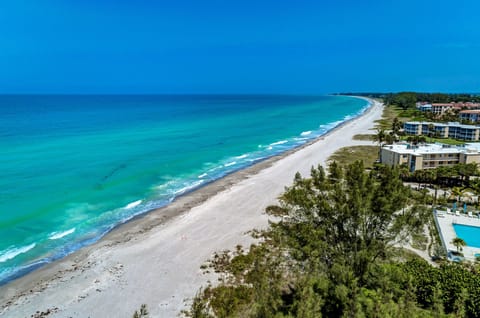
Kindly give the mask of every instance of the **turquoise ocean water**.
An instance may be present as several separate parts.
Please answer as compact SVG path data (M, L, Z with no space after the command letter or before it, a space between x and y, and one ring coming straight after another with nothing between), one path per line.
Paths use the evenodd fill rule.
M176 197L239 169L302 144L325 133L342 122L356 116L366 109L368 103L361 99L335 96L64 96L0 96L0 285L28 272L96 241L115 226L151 209L166 205Z

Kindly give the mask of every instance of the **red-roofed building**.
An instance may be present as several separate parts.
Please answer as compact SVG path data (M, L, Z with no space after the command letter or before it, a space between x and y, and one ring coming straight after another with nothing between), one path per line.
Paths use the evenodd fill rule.
M474 109L480 109L480 103L465 102L457 103L453 102L451 103L435 103L431 104L432 106L431 111L435 114L443 114L449 111L467 109L469 110Z

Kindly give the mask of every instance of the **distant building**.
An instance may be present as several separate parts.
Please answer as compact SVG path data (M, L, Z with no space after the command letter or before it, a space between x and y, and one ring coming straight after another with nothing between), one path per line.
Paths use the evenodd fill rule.
M404 133L411 135L427 135L432 134L437 137L442 138L449 138L470 141L476 141L480 140L480 127L472 125L464 125L457 122L442 123L426 122L405 122L404 125Z
M423 112L430 111L432 111L432 105L430 104L418 104L417 107L417 109Z
M459 116L461 120L466 120L477 123L480 122L480 109L475 109L473 110L464 110L459 112Z
M480 143L469 143L462 146L454 146L441 144L437 143L433 144L426 144L415 146L408 143L398 143L400 144L388 145L383 146L381 150L381 162L387 165L394 166L406 164L411 172L424 169L431 169L443 166L450 166L461 163L480 163Z
M455 110L459 111L465 109L467 110L480 109L480 103L465 102L457 103L453 102L449 103L434 103L430 104L425 102L418 102L416 105L419 110L424 111L430 111L437 115L442 115L450 111L454 111Z
M431 112L437 115L442 115L450 111L457 110L461 110L462 108L462 106L456 103L433 103L431 108Z

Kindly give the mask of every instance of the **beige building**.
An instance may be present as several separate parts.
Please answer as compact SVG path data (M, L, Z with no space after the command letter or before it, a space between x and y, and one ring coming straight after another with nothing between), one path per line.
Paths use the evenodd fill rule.
M457 111L464 109L478 109L480 108L480 104L478 103L466 102L452 102L450 103L433 103L431 104L430 111L438 115L438 114L442 115L448 112Z
M407 165L410 171L436 168L442 166L451 166L460 163L480 163L480 143L471 143L460 146L454 146L441 144L437 143L433 144L424 144L415 146L408 143L400 143L396 144L383 146L381 150L381 162L387 165L394 166L403 164Z

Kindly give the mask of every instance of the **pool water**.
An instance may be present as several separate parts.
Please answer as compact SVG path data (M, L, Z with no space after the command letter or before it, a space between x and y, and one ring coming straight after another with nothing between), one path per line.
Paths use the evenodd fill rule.
M480 227L472 226L467 225L453 224L453 226L457 236L458 237L462 239L466 242L467 246L472 247L480 248Z

